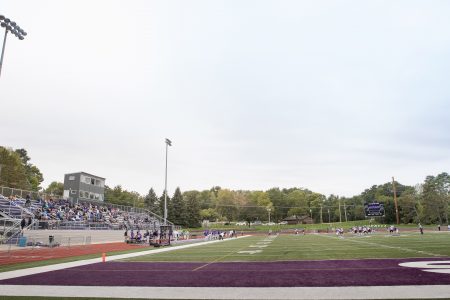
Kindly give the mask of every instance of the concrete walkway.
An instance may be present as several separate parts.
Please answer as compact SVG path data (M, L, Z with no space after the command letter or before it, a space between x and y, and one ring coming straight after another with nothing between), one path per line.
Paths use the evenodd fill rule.
M447 298L450 293L450 286L445 285L427 286L397 286L353 287L294 287L272 288L200 288L178 287L110 287L88 286L35 286L27 285L25 289L15 285L0 285L0 294L6 296L16 296L77 297L127 298L156 299L395 299L399 298L404 299Z

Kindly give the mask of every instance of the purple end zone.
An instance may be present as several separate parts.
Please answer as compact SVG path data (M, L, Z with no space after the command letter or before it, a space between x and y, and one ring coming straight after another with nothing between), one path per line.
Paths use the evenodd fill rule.
M0 281L0 284L35 285L65 285L88 286L148 286L171 287L319 287L342 286L375 286L414 285L435 285L450 284L450 274L442 274L425 272L420 269L400 267L399 262L450 260L450 258L416 258L414 259L387 259L353 260L299 261L269 262L227 262L207 264L202 263L154 262L112 262L95 264L21 277Z

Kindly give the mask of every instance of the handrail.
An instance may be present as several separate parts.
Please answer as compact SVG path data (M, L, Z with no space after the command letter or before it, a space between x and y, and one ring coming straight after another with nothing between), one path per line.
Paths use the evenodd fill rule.
M20 220L15 218L12 218L5 213L0 211L0 218L3 222L3 230L1 235L0 236L0 243L4 243L21 231L20 228ZM8 233L14 231L15 229L15 233L8 237ZM12 223L11 224L10 226L6 226L7 221L8 222Z

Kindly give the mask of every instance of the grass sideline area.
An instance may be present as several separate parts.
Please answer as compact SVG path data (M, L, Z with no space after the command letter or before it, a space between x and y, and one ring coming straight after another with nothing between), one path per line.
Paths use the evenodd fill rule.
M136 257L124 260L128 261L191 262L263 261L312 260L357 259L398 258L429 257L450 257L450 233L446 232L434 233L429 232L423 235L413 232L407 232L398 236L386 234L384 232L362 236L346 233L343 238L332 234L308 234L304 235L284 234L278 236L260 252L250 253L241 252L256 250L261 248L255 248L257 243L263 241L267 236L254 236L243 239L239 239L225 243L212 244L193 249L182 249L164 253Z

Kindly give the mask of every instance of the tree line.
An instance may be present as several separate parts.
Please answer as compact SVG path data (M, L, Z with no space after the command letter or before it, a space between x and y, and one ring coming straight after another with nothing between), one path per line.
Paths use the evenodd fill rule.
M314 223L321 223L362 220L366 219L364 204L376 202L384 204L385 210L385 215L381 217L374 217L379 223L396 224L396 215L394 199L394 187L392 181L379 185L375 185L365 190L361 194L351 197L340 197L336 195L327 196L302 188L274 188L264 191L236 191L222 188L217 186L208 190L198 191L194 190L182 192L178 187L172 197L167 196L168 219L176 224L185 226L194 227L198 226L202 220L217 221L241 221L252 222L258 220L265 222L279 222L290 216L306 216L311 217ZM450 192L450 177L446 172L433 176L427 176L423 183L412 186L403 185L395 181L395 190L398 208L399 220L402 223L448 224ZM106 188L105 199L110 202L119 204L134 205L146 208L160 215L164 213L164 194L158 197L152 187L146 196L141 196L137 193L124 190L119 186L112 188Z
M386 214L382 217L375 217L379 222L392 224L396 222L396 216L393 184L389 182L379 185L375 185L352 197L341 197L337 195L325 195L302 188L295 187L289 188L280 188L276 187L263 191L230 190L216 186L209 189L200 191L194 190L181 192L180 187L176 189L173 195L167 195L168 219L178 225L193 227L199 226L202 220L217 221L241 221L252 222L258 220L265 222L279 222L290 216L309 216L316 223L362 220L366 218L364 208L365 203L379 202L384 204ZM450 175L444 172L434 176L427 176L422 183L412 186L404 185L395 181L399 218L401 223L448 224L450 188ZM63 189L63 184L59 182L52 182L45 190L40 187L44 177L37 167L30 163L30 159L25 149L14 150L0 146L0 186L10 187L36 191L42 190L49 194L62 195ZM164 193L158 197L152 187L146 195L142 195L136 192L126 190L119 185L114 187L105 186L105 202L123 205L145 208L163 217L164 211Z

